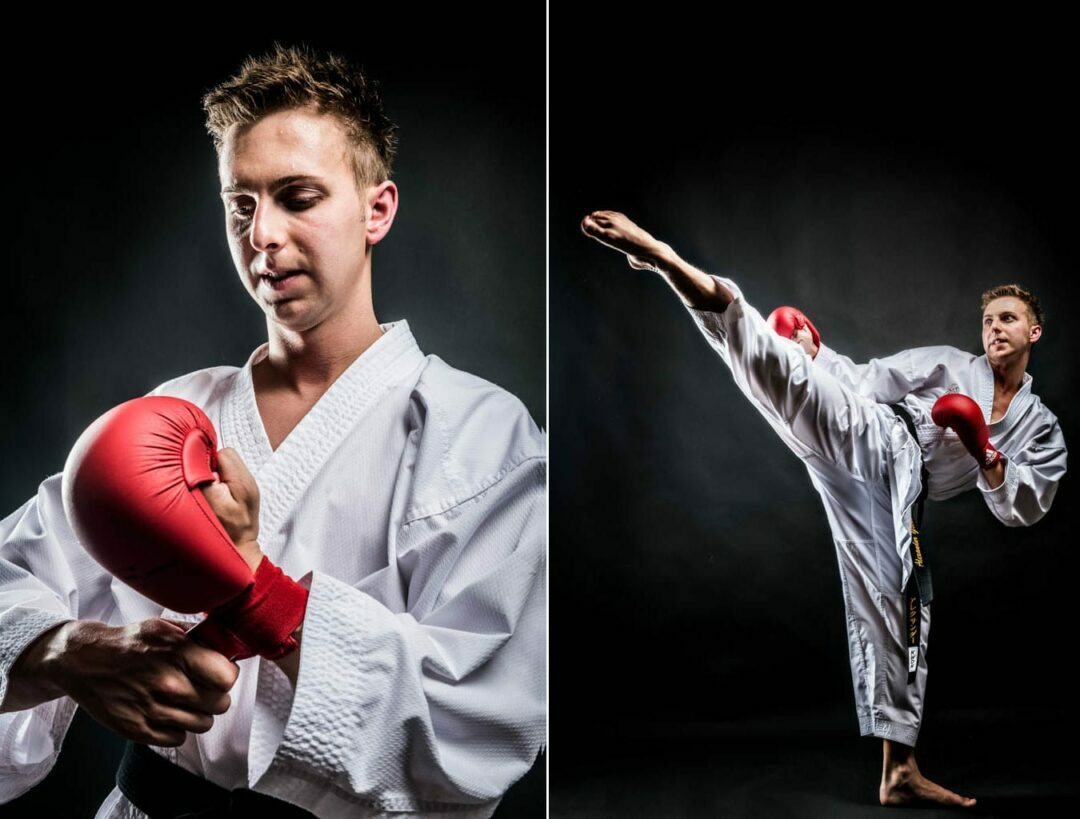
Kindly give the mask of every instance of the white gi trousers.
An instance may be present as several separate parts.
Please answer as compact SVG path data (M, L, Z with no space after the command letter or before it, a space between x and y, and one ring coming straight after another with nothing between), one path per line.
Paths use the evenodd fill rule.
M910 527L911 505L921 489L919 448L891 408L857 394L819 365L797 344L776 334L730 279L714 277L737 296L723 313L689 310L697 325L731 371L737 386L805 465L813 485L823 501L835 546L844 600L851 669L860 734L872 735L915 746L920 726L927 680L926 653L930 622L930 606L922 606L918 664L914 681L909 684L903 561L898 551L898 527ZM897 475L898 463L906 474Z

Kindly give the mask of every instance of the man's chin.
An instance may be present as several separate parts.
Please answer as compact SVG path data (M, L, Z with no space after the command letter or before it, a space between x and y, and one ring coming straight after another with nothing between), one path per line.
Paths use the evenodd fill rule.
M292 300L269 305L267 311L267 315L271 322L284 330L296 333L309 330L318 324L318 318L309 310Z

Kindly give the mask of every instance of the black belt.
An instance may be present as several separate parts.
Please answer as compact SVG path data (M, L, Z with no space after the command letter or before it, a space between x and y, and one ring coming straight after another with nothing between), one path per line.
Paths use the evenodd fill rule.
M262 819L312 819L314 815L297 806L245 788L230 791L171 763L145 745L128 741L116 778L117 785L130 802L153 819L222 819L226 817L258 816Z
M904 591L905 611L907 622L908 672L908 684L913 683L916 678L920 646L921 607L931 605L933 593L930 571L926 561L925 547L920 538L925 503L928 493L929 480L928 471L920 452L921 478L921 490L914 504L912 516L912 542L911 551L913 570ZM888 405L904 423L918 447L918 438L913 419L905 407L900 404Z

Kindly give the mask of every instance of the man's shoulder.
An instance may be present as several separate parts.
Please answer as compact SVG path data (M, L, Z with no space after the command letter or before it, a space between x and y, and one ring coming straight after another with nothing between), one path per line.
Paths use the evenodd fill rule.
M430 467L437 465L446 478L460 487L474 486L488 482L529 461L541 461L546 457L544 432L539 429L521 400L505 389L481 377L451 366L435 355L430 355L411 393L412 425L417 432L421 458Z
M1030 404L1032 416L1039 419L1039 426L1060 431L1060 427L1059 420L1055 413L1048 408L1037 394L1031 392Z
M182 398L202 407L208 406L231 382L240 369L235 366L221 365L204 368L175 377L160 384L147 394L151 396L168 396Z
M949 345L930 345L928 346L911 348L903 352L909 355L934 361L945 361L969 364L975 361L979 357L972 353Z

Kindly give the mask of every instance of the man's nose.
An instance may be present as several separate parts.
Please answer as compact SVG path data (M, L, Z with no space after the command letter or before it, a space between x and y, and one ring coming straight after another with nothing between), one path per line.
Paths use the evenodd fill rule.
M285 215L271 202L264 202L258 204L253 215L250 233L250 240L254 249L258 251L279 250L284 243L285 239Z

